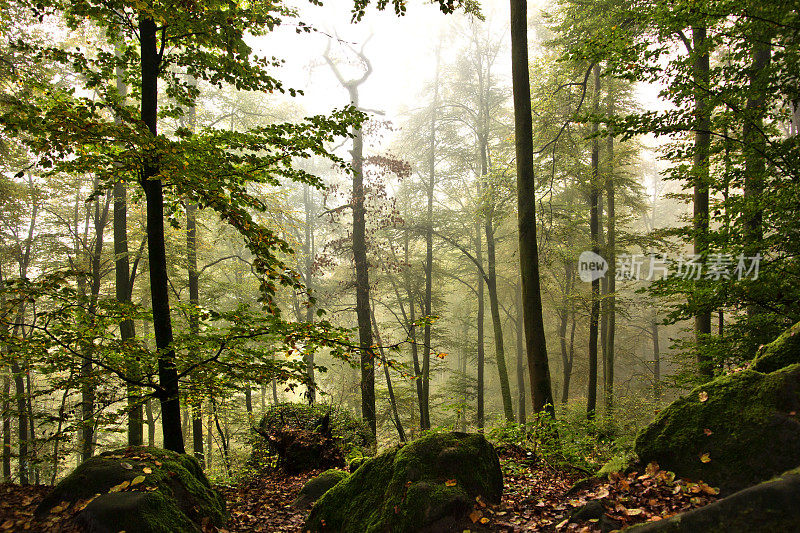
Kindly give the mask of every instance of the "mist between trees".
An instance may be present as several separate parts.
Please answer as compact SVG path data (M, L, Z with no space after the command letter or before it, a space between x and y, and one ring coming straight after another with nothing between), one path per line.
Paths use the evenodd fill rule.
M362 417L383 446L439 427L476 431L529 422L544 411L558 418L623 420L628 435L679 392L743 363L763 344L800 319L798 271L798 19L792 2L708 2L564 1L532 6L468 0L407 8L441 20L433 34L407 34L409 51L424 45L423 69L405 73L408 90L398 104L398 88L383 103L369 84L384 84L395 65L382 34L407 9L403 1L330 7L218 1L142 2L0 0L2 207L0 359L4 480L50 483L101 450L141 443L194 453L215 476L231 475L249 452L250 429L269 405L286 401L327 403ZM737 276L733 267L714 276L618 276L618 259L634 256L689 257L706 273L718 257L759 257L758 276ZM604 260L608 270L583 282L579 257L588 251ZM309 88L281 81L282 58L308 72Z

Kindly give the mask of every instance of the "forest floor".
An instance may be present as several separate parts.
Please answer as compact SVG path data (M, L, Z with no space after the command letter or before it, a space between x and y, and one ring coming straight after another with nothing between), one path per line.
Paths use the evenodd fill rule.
M704 484L674 479L671 473L660 470L656 465L649 465L646 470L581 484L579 489L570 489L582 475L552 467L541 461L531 461L523 450L504 451L500 459L504 473L504 495L500 505L486 505L478 501L471 517L476 524L476 529L511 532L535 531L550 532L592 532L609 531L649 520L658 520L689 509L705 505L717 499L716 490ZM227 500L230 519L225 528L209 530L217 533L261 532L300 532L308 511L296 511L291 505L304 482L319 472L311 472L296 476L272 474L236 485L218 487ZM49 492L49 487L0 484L0 531L71 532L77 531L72 522L74 511L64 509L50 515L46 522L34 520L33 513L38 503ZM573 516L583 507L582 516ZM592 500L601 502L597 504L585 505Z

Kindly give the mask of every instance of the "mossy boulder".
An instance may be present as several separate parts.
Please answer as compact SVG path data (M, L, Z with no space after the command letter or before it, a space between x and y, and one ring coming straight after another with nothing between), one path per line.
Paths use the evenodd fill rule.
M118 492L103 495L92 500L75 519L83 529L94 533L143 532L155 533L190 532L199 531L198 527L165 496L157 492Z
M311 479L303 486L292 505L295 509L308 509L326 492L341 481L348 477L348 473L341 470L330 469Z
M473 524L467 517L479 500L485 503L499 503L502 496L503 483L499 460L493 447L482 435L452 432L430 434L407 444L401 448L387 452L366 461L351 475L326 492L315 504L303 530L347 533L433 531L463 531L462 525Z
M76 519L91 531L134 531L144 533L179 532L196 532L207 523L222 527L226 519L225 500L210 485L198 461L190 456L150 447L129 447L122 449L103 453L84 462L58 484L38 506L36 512L37 518L42 519L54 508L69 508L78 513Z
M697 532L712 533L745 532L752 533L768 533L797 531L800 520L800 506L796 504L800 499L800 469L793 469L774 479L747 488L706 506L659 521L643 524L624 529L625 533L693 533Z
M279 467L288 472L295 473L310 470L343 467L349 458L366 454L374 455L375 438L366 424L356 418L346 410L323 404L282 403L271 406L254 429L252 440L252 452L244 473L252 475L262 475L265 470Z
M765 373L773 372L790 365L800 363L800 322L798 322L783 333L774 341L760 348L751 365L751 369Z
M717 378L693 390L688 396L678 399L660 413L654 422L640 432L636 439L635 451L642 463L657 462L661 468L675 472L678 476L703 481L721 489L723 493L730 493L765 480L800 465L800 363L769 374L746 370Z

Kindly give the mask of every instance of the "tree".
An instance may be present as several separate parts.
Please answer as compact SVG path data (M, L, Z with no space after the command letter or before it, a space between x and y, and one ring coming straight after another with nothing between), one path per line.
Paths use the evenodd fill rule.
M369 293L370 291L367 255L365 209L364 205L363 154L363 131L359 127L353 131L353 146L351 151L352 163L352 213L353 219L352 250L355 269L356 289L356 310L359 334L361 378L361 405L362 417L369 425L373 433L376 434L375 397L375 355L373 351L373 342ZM357 55L365 67L363 74L357 78L346 80L326 50L324 57L341 85L347 90L351 105L355 108L359 109L359 98L358 89L368 78L372 72L372 65L363 52L366 41Z
M533 138L528 65L527 32L527 0L511 0L512 83L514 96L515 146L516 155L521 279L526 342L533 408L535 412L546 410L553 414L553 401L543 322L538 259L538 244L536 236L536 223L535 182L533 172Z

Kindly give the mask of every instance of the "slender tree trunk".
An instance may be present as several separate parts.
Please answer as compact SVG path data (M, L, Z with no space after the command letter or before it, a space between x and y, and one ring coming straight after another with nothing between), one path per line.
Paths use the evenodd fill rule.
M651 324L651 334L653 346L654 370L654 395L657 402L661 399L661 376L660 359L659 336L658 320L655 316Z
M353 251L356 274L356 311L358 324L361 355L361 405L362 417L374 435L376 433L375 399L374 380L374 361L372 331L370 320L369 297L369 281L366 240L363 176L363 132L359 128L353 142Z
M384 369L384 374L387 386L388 394L394 422L399 437L402 442L406 442L406 437L398 411L389 369L388 360L386 357L378 326L374 312L374 301L372 307L372 323L374 328L375 338L377 342L382 360L382 365Z
M10 398L11 392L10 390L11 380L9 376L5 374L3 376L3 392L2 415L3 419L2 424L3 433L2 446L3 446L2 455L3 481L7 483L11 483L11 405Z
M600 279L594 279L591 285L591 305L589 331L589 359L587 405L587 418L593 418L596 412L597 396L598 346L598 328L600 305ZM592 140L590 184L590 230L592 250L595 254L600 254L599 239L599 199L600 195L599 178L599 142L596 136ZM593 68L594 76L594 109L595 115L599 109L600 87L600 67L596 63ZM592 133L596 135L598 131L598 122L592 122Z
M303 194L305 214L305 240L304 244L305 262L305 280L306 286L310 293L313 289L313 265L315 256L314 229L315 216L313 200L310 188L307 184L304 185ZM312 350L304 354L304 358L306 366L306 373L310 384L306 392L307 399L310 404L314 404L316 400L314 361L314 354ZM314 311L313 307L309 302L306 312L306 322L310 324L314 319Z
M124 181L121 179L114 183L113 194L113 231L115 262L115 295L117 302L130 304L132 293L129 250L127 230L127 189ZM143 445L143 412L140 388L127 383L128 407L128 446ZM123 343L133 342L135 338L135 325L133 319L126 319L120 323L120 337ZM127 96L128 88L124 81L124 73L121 68L116 68L116 83L119 94L123 102ZM129 377L135 378L139 377L140 369L136 361L127 361ZM118 47L115 51L117 56L121 56L121 51ZM119 124L121 120L115 116L115 122Z
M705 27L695 25L692 29L693 65L693 79L697 88L695 100L695 111L696 123L694 157L694 195L693 208L694 254L701 256L702 265L708 250L709 210L710 153L711 139L710 133L711 107L706 96L709 89L709 53ZM711 334L711 310L702 308L695 317L695 332L698 370L701 377L707 380L713 378L713 364L703 347L705 336Z
M562 392L563 403L566 404L568 399L570 384L575 353L575 334L577 322L575 305L573 301L571 305L571 309L570 313L571 317L571 324L569 348L569 352L568 365L564 373L565 379Z
M363 171L363 130L359 128L353 132L353 146L351 151L353 175L352 182L352 199L351 206L353 217L353 230L352 239L356 284L356 309L361 357L360 365L361 375L360 387L361 391L361 412L363 420L368 424L373 434L376 435L375 383L374 359L370 304L370 294L367 250ZM324 57L342 86L347 89L351 105L359 108L359 86L366 81L372 71L372 66L362 49L358 54L367 69L360 79L345 80L336 65L330 58L327 50Z
M564 291L562 301L561 309L559 313L560 320L559 331L563 375L561 401L563 405L567 404L572 370L572 362L569 356L567 345L567 330L570 312L572 306L571 297L571 293L573 282L573 262L568 260L564 262L565 270Z
M95 412L95 391L96 385L92 360L94 349L90 340L84 350L84 358L81 364L80 374L81 382L81 421L82 425L81 460L86 462L94 453L96 417ZM97 308L102 278L101 263L104 241L105 229L108 222L109 206L111 197L110 190L105 199L105 205L101 206L101 201L99 197L95 199L94 204L93 222L95 236L94 245L90 259L90 272L91 280L88 313L91 321ZM96 179L93 186L97 187L98 183Z
M436 57L436 67L434 85L434 95L431 107L430 131L428 161L427 206L426 249L426 258L424 271L425 279L425 289L424 312L426 318L424 330L424 340L422 366L423 393L425 397L425 409L420 420L421 430L430 429L431 425L430 418L430 366L431 344L431 326L430 317L432 313L432 281L433 259L433 200L435 184L435 164L436 146L437 112L439 104L439 65L440 49L437 48Z
M535 207L535 185L533 159L533 141L527 35L527 0L511 0L510 7L512 54L512 77L515 124L515 145L517 174L519 233L519 248L527 354L533 407L535 413L547 409L554 416L552 392L543 321L538 258L538 248Z
M145 410L148 429L148 446L151 447L155 445L155 421L152 408L152 403L150 398L147 398L144 404Z
M744 233L744 256L754 257L760 254L764 234L763 223L763 198L766 167L764 154L766 147L766 139L763 131L766 100L770 80L768 70L771 60L771 34L763 32L753 36L752 63L749 73L749 93L746 105L746 116L742 131L745 161L744 170L744 196L745 200ZM747 308L747 315L750 320L763 311L759 306L750 304ZM759 343L767 341L764 339L755 339Z
M196 220L197 204L188 202L186 206L187 226L187 244L188 266L189 298L190 307L189 324L190 331L194 337L199 334L199 317L197 313L199 309L199 273L197 261L197 225ZM193 397L190 403L192 424L192 445L194 457L204 466L205 461L204 457L203 422L203 396L201 392L202 386L199 382L199 377L193 377L194 385L192 393ZM199 354L194 354L195 358Z
M605 412L610 414L613 408L614 394L615 348L616 308L615 292L616 288L616 226L615 203L614 152L614 139L612 134L607 137L607 155L608 161L606 181L607 211L607 228L606 257L609 267L605 279L607 280L606 313L607 318L605 346L606 369L604 387ZM608 97L608 114L614 117L615 109L613 92L609 86Z
M189 330L193 337L197 337L199 333L199 273L197 257L197 217L198 205L186 198L186 219L187 271L190 309L189 314ZM200 375L192 375L193 386L189 392L190 397L186 399L190 412L193 456L200 462L201 466L205 466L203 415L203 386L200 382ZM192 132L196 132L197 124L196 107L192 104L187 111L187 125ZM189 79L190 86L197 87L197 78L193 76ZM191 353L192 360L198 360L201 355L197 353Z
M18 441L19 481L21 485L27 485L29 482L28 447L28 422L25 398L25 386L22 374L23 372L15 357L11 357L11 368L15 387L16 409L17 407Z
M485 309L484 282L481 270L477 268L477 284L478 288L477 295L478 304L477 315L477 422L479 432L483 432L485 425L485 376L484 372L485 366L485 352L484 331ZM476 236L475 240L476 256L476 260L479 265L483 265L481 226L479 220L476 224ZM478 196L480 197L482 188L479 181L478 188Z
M158 177L158 160L153 154L146 154L141 179L146 198L147 216L148 256L150 272L150 285L155 338L158 351L158 368L159 384L158 395L161 405L162 430L165 449L184 454L184 443L182 435L178 376L172 344L173 336L168 293L168 280L164 234L164 214L162 182ZM139 15L139 34L141 46L141 118L154 138L157 134L158 80L161 58L157 50L156 23L146 15Z
M495 241L493 218L494 208L493 190L490 184L484 183L484 198L485 213L484 228L487 251L487 275L485 280L489 294L490 307L495 343L495 353L505 417L507 422L514 422L513 406L506 362L497 288ZM488 175L488 168L487 137L483 132L480 136L481 180L485 181Z
M462 404L462 410L460 420L460 430L465 433L467 429L468 386L467 383L467 371L468 351L467 347L469 336L469 323L465 321L463 333L464 347L460 361L461 384Z
M493 227L491 219L491 214L487 214L487 221L485 225L486 235L488 272L487 287L489 294L490 305L496 352L495 351L505 418L507 422L514 422L513 404L505 356L502 328L496 282L495 253Z
M50 481L50 485L55 485L59 470L60 455L60 445L62 438L63 425L66 419L66 406L70 390L68 387L64 389L58 413L58 425L54 437L52 463L53 461L53 470ZM73 372L70 374L70 382L74 376Z
M420 420L422 420L427 409L427 402L424 392L421 378L422 374L422 370L419 359L415 325L416 317L415 305L414 303L415 297L412 285L410 269L409 238L408 232L405 232L404 241L405 278L406 291L409 304L408 324L407 325L411 344L412 360L415 377L415 382L420 416Z
M516 369L518 400L518 420L520 424L526 424L526 398L525 377L524 336L523 325L524 321L522 311L521 286L517 293L517 318L515 326L516 332Z

